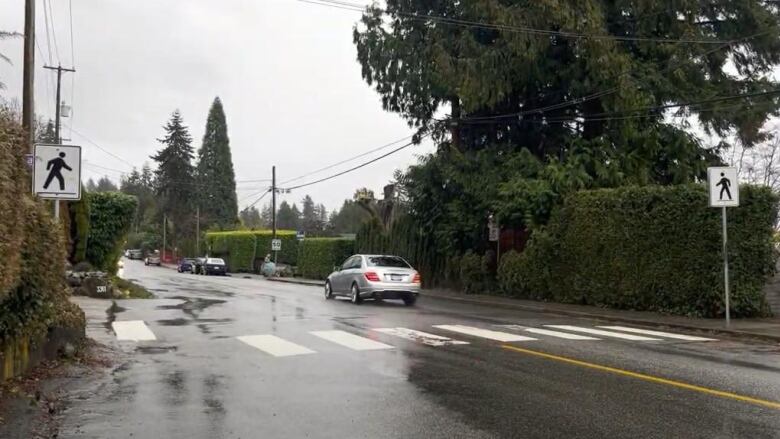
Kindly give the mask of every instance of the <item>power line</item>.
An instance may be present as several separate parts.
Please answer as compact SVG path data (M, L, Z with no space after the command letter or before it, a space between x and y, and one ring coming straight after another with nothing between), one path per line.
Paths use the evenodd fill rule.
M279 183L281 185L296 181L312 175L332 168L368 155L399 143L410 139L414 137L414 135L410 135L405 137L383 145L358 155L310 172L294 178L289 180L284 181Z
M124 163L132 168L137 168L137 167L125 159L107 150L89 138L73 128L71 123L70 129L89 143L96 147L107 154L111 156Z
M293 190L323 182L340 176L356 170L389 156L398 152L416 143L412 141L401 146L389 152L368 161L360 164L351 168L321 179L291 187L285 188L285 190ZM422 139L430 134L426 134L422 136L419 138Z
M69 8L70 37L71 55L71 66L75 69L75 56L74 37L73 14L72 0L69 0L68 8ZM71 79L71 99L70 126L70 137L72 137L73 130L72 129L74 117L74 113L73 109L75 97L75 74L70 75Z
M626 36L603 34L594 34L565 31L559 31L521 26L476 21L447 17L400 11L394 11L395 14L420 21L432 21L445 24L470 28L478 28L536 35L545 37L556 36L565 38L641 42L669 43L674 44L680 43L693 44L721 44L728 41L722 40L700 39L681 39L636 36ZM365 12L366 8L362 5L343 1L331 0L297 0L303 2L323 6L360 12Z
M48 12L46 0L42 0L44 11L45 28L47 41L47 45L48 57L49 65L54 65L53 61L51 49L52 44L51 43L50 30Z
M251 204L244 209L247 209L254 206L255 205L265 197L269 193L272 191L268 190Z
M54 22L54 18L53 9L51 4L51 0L48 0L49 6L48 11L50 18L52 29L52 39L54 43L56 57L59 63L61 63L61 58L60 58L58 46L56 34L56 26ZM43 0L45 5L47 0Z
M595 99L615 93L621 89L617 86L588 95L570 100L538 108L534 108L522 111L488 116L478 116L459 119L458 121L470 123L472 121L518 117L533 114L538 114L580 104ZM772 30L768 30L734 40L721 46L705 51L698 55L699 57L706 56L738 43L743 43L757 37L765 35L772 32ZM666 67L657 73L661 74L671 69L677 65L670 60ZM625 71L617 76L616 80L628 75L629 80L635 80L630 75L632 71Z

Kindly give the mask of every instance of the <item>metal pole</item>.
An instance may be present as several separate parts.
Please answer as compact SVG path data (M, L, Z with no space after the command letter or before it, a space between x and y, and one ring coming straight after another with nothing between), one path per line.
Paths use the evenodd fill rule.
M722 224L723 246L724 268L724 279L725 299L726 327L730 326L730 302L729 279L729 270L727 246L727 208L722 206Z
M54 218L56 223L60 223L60 200L56 199L54 201L53 199L54 207Z
M272 239L277 239L276 209L276 179L275 166L272 166ZM274 264L277 265L277 251L274 250Z
M167 221L167 217L164 213L163 232L163 248L162 257L163 261L165 259L166 245L166 237Z
M25 23L23 73L23 111L22 122L23 126L26 131L28 147L30 154L34 153L34 80L35 58L35 0L26 0L25 5Z

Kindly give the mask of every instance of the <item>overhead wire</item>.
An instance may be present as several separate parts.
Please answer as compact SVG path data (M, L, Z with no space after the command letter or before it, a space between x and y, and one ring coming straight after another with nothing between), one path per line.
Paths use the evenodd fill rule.
M47 43L48 59L49 65L53 65L53 60L51 48L52 44L51 42L50 29L48 11L46 0L41 0L43 4L44 10L45 29L46 33Z
M556 36L564 38L645 42L667 43L672 44L682 43L691 44L721 44L728 41L724 40L677 38L646 37L640 36L626 36L565 31L560 31L505 24L476 21L456 18L401 11L393 11L394 14L417 20L432 21L440 23L471 28L477 28L529 34L549 37ZM364 12L367 8L360 4L335 0L297 0L302 2L341 9Z
M56 26L54 21L54 17L53 8L51 4L51 0L48 0L49 5L48 9L48 13L50 18L52 30L52 39L54 43L55 52L58 64L61 64L61 58L59 52L57 40ZM45 5L47 0L43 0Z
M403 138L396 140L347 159L338 162L318 169L299 176L279 183L281 185L300 180L304 178L338 166L366 156L402 142L413 138L415 135L410 135Z
M68 5L69 12L70 34L71 62L71 67L75 69L75 57L74 34L73 13L73 9L72 0L69 0ZM75 112L73 107L75 106L75 72L70 75L71 83L71 100L70 98L71 109L69 117L70 117L70 137L72 138L73 131L72 129L74 118Z
M415 144L415 141L411 141L382 155L348 169L332 175L310 182L290 187L283 188L286 190L293 190L309 186L333 179L335 178L364 167L377 161L387 157ZM420 140L425 137L431 134L427 133L420 137Z

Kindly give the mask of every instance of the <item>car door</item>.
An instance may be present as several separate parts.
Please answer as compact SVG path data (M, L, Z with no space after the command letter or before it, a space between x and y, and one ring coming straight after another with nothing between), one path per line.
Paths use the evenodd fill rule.
M348 270L346 270L345 281L345 291L349 292L353 283L361 284L359 276L362 276L362 256L353 256L353 259L350 265Z
M344 293L346 290L345 284L347 283L347 278L346 280L347 273L353 261L354 256L347 259L341 266L339 271L334 273L331 279L331 287L334 292L340 293Z

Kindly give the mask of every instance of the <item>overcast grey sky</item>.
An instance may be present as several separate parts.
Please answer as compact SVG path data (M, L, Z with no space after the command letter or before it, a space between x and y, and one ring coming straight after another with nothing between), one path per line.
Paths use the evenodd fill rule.
M43 0L37 0L37 38L41 51L36 50L36 114L54 118L54 73L43 69L51 46L53 63L77 68L72 89L70 73L63 76L63 100L73 106L73 118L64 120L63 136L83 147L84 178L106 175L118 182L119 174L144 163L160 146L156 139L163 135L162 127L174 109L180 109L193 137L196 150L200 145L208 109L214 97L220 95L225 107L237 181L270 178L271 165L275 164L280 182L410 135L412 131L398 115L382 111L379 96L362 80L351 33L359 13L288 0L72 0L75 60L71 59L68 0L50 0L54 28L48 44ZM431 143L412 147L347 175L281 197L297 202L307 193L330 209L337 207L359 187L367 186L379 194L395 170L413 164L417 155L432 150ZM22 38L0 42L0 51L13 59L13 66L0 62L0 78L8 87L0 95L21 99ZM23 32L24 0L0 0L0 29ZM242 207L258 198L249 196L262 190L262 183L241 183L237 193ZM378 153L302 180L316 179L353 166L382 153ZM125 160L118 160L90 143L88 139Z

